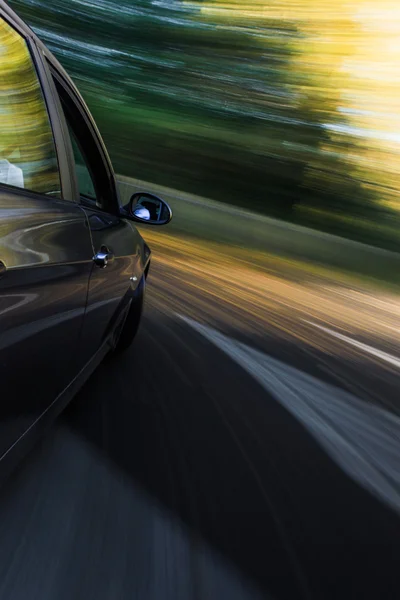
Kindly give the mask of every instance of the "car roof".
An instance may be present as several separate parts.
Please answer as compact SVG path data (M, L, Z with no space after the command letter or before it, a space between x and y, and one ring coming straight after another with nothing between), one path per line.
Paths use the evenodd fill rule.
M56 58L29 26L18 15L4 0L0 0L0 17L3 13L9 23L20 33L26 38L30 38L43 53L48 61L50 62L69 84L73 88L75 92L82 101L81 95L68 74Z

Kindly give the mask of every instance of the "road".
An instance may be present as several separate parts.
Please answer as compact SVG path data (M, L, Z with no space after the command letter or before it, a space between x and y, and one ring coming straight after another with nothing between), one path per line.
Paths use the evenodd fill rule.
M400 427L398 391L397 306L392 298L374 296L310 275L306 282L292 266L249 266L245 257L209 252L181 240L179 248L168 238L156 244L144 320L135 346L119 360L106 360L9 482L0 499L0 599L60 600L169 599L327 599L396 598L400 583Z

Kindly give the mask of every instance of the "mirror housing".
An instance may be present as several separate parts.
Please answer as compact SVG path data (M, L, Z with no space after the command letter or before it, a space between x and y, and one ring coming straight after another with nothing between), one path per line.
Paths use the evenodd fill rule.
M131 198L125 209L128 217L139 223L151 225L164 225L170 222L172 218L172 211L167 202L153 194L146 192L136 192Z

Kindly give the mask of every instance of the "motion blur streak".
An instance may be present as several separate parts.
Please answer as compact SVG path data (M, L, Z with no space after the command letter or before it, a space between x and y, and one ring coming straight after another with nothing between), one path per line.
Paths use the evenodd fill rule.
M365 344L356 341L346 336L344 336L327 328L323 327L319 325L313 324L313 325L350 344L387 362L393 365L398 368L400 367L400 359L394 357L384 352L380 351Z
M25 41L4 21L0 19L0 45L1 51L0 74L0 104L1 126L0 149L0 182L38 192L60 195L60 185L55 151L45 105L29 51ZM22 73L24 77L15 77Z
M400 8L397 0L169 0L10 0L13 5L47 43L78 84L103 134L116 170L123 206L137 190L153 192L170 202L175 217L167 231L139 227L152 252L143 325L131 351L100 366L48 436L0 494L0 600L129 600L246 600L262 598L281 600L393 599L399 597L400 505L400 304L399 299L400 243L400 76ZM26 59L26 48L19 48L14 60ZM107 268L98 289L100 304Z
M82 390L65 415L0 496L0 597L9 600L28 597L46 600L130 598L184 600L232 598L236 600L364 598L370 595L390 600L398 590L399 497L399 417L388 412L398 413L398 369L304 321L308 302L302 305L301 292L316 302L307 309L312 315L319 306L319 323L330 321L321 301L320 274L305 276L303 271L274 260L274 273L263 273L244 259L237 279L238 260L221 247L216 255L213 245L162 235L155 246L144 323L132 352L114 362L104 363ZM339 331L340 316L350 325L348 310L360 313L360 323L371 308L360 290L360 299L338 294L340 304L334 317ZM369 336L385 348L376 322Z
M212 329L199 324L190 319L184 318L186 322L220 348L259 381L279 401L306 426L328 452L351 476L384 500L400 512L400 464L399 459L400 419L387 412L364 403L339 389L321 382L316 379L250 348L243 344L238 344Z
M10 0L12 4L48 44L79 85L99 125L115 167L119 173L248 208L396 250L399 244L400 122L399 110L400 10L397 0L336 0L332 3L315 0L194 0L190 1L122 0L118 4L107 0L53 0L50 5L44 0Z
M23 494L18 497L15 505L7 499L2 502L2 524L0 598L14 599L30 597L45 600L76 598L166 598L188 600L199 597L196 585L201 587L203 597L217 600L226 593L234 600L258 600L264 597L220 556L200 540L194 540L189 531L160 504L138 487L129 482L89 445L68 429L58 428L49 438L46 452L39 452L30 473L22 483ZM72 574L81 568L90 557L95 571L88 577L69 579ZM5 547L14 548L15 536L22 536L25 541L14 553L8 554ZM109 526L96 534L91 525L99 519ZM136 551L130 544L134 538L137 545ZM93 594L93 574L97 581ZM35 561L34 555L39 547L40 553ZM24 576L19 577L25 561ZM87 510L90 504L91 515L89 521ZM143 570L150 576L142 578ZM179 560L179 569L173 567Z

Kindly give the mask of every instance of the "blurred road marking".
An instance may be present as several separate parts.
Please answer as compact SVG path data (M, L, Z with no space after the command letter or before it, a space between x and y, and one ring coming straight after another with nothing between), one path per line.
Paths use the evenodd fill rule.
M400 359L385 352L379 350L366 344L359 342L349 337L334 331L330 329L310 321L305 320L305 322L335 337L352 345L357 348L375 356L397 367L400 367Z
M330 456L344 471L365 488L380 498L400 513L400 418L376 406L363 402L351 394L333 386L232 339L211 328L186 317L180 317L190 326L234 360L251 375L279 402L304 425Z

